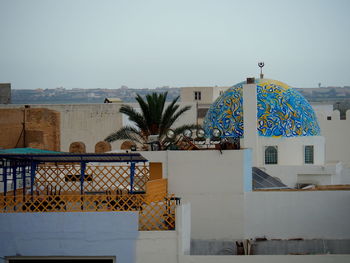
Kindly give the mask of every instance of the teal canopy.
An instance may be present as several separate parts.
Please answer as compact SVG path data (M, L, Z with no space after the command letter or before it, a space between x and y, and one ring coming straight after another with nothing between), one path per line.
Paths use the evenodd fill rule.
M48 154L53 153L51 154L57 153L61 153L61 152L45 150L38 149L32 148L14 148L10 149L6 149L0 150L0 153L9 154Z

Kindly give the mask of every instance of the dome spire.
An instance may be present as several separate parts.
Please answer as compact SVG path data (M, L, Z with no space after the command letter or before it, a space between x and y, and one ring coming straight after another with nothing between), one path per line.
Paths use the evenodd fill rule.
M263 79L264 77L264 73L263 75L262 69L264 66L264 62L258 62L258 66L260 67L260 79Z

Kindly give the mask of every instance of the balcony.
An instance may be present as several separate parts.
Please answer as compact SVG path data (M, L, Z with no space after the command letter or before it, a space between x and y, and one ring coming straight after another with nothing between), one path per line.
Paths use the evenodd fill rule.
M150 171L148 162L139 154L86 154L82 155L72 154L4 154L0 154L1 165L0 172L0 213L33 213L56 212L110 212L133 211L139 213L139 230L145 231L158 230L175 230L175 212L179 199L167 193L167 184L166 179L150 180ZM100 165L104 162L108 162L108 165ZM109 165L115 161L118 165Z

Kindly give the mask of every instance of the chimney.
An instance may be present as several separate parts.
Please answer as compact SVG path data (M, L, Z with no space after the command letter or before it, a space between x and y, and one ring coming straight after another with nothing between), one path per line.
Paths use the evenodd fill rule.
M255 78L253 77L248 77L246 80L247 84L254 84L255 82Z

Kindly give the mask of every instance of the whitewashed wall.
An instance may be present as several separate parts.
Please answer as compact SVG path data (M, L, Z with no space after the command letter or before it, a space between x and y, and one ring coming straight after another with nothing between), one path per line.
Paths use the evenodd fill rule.
M190 202L185 204L181 204L183 205L177 207L176 212L176 230L178 234L178 255L189 255L190 253L191 239L191 206Z
M168 179L168 187L170 193L174 193L181 198L182 202L187 202L191 203L191 210L192 220L191 228L192 238L197 239L238 239L244 237L244 189L250 189L246 184L251 183L251 152L248 148L244 150L226 151L221 152L216 150L208 151L174 151L152 152L141 152L141 154L151 161L164 161L163 168Z
M306 192L251 192L245 193L245 218L245 238L265 237L269 239L275 238L282 239L296 238L313 239L350 239L350 191L308 191Z
M322 114L328 116L332 115L333 111L333 104L325 103L319 102L321 103L314 102L312 102L310 103L316 114Z
M183 201L191 203L192 211L192 238L197 239L213 239L217 238L226 239L239 238L243 236L243 189L243 166L244 160L243 155L243 151L224 151L222 154L218 151L177 152L173 151L168 156L168 171L169 191L181 197Z
M166 171L169 184L169 192L174 193L182 198L182 201L191 203L192 209L192 239L224 239L229 240L260 236L283 238L299 237L308 238L350 238L350 228L347 222L350 222L350 191L284 192L254 192L244 191L244 178L248 178L243 164L249 163L248 157L243 155L247 150L238 151L223 151L223 155L218 151L179 151L157 152L142 152L142 154L151 161L164 161L163 170ZM275 174L282 174L293 177L288 183L294 186L297 180L297 175L320 175L329 176L333 179L337 168L334 166L276 166Z
M322 166L318 165L302 165L298 166L294 165L267 165L260 168L266 172L270 175L278 178L285 184L289 187L294 188L297 183L308 183L321 185L334 184L342 184L342 168L337 168L337 166L333 164L332 164Z
M120 104L80 104L78 105L50 105L50 109L56 110L61 112L61 151L68 151L71 143L75 141L81 141L85 143L87 152L94 152L96 143L105 139L110 134L118 129L122 126L122 117L119 112ZM112 143L112 148L119 147L120 143Z
M259 158L256 153L257 153L258 141L259 137L257 131L257 95L256 84L244 84L243 87L243 108L244 116L243 120L244 122L244 137L245 138L241 139L242 143L242 147L249 148L253 149L253 155L252 157L253 161L253 165L257 165Z
M345 164L350 167L350 110L347 111L346 120L340 120L340 115L338 110L335 110L331 116L333 120L327 120L327 115L318 114L318 119L321 130L321 134L325 137L326 143L326 162L334 162L341 161Z
M138 224L138 213L134 212L91 212L85 213L81 212L59 213L0 213L0 262L4 262L5 257L24 256L46 257L53 256L86 256L84 257L108 256L115 257L118 263L134 263L136 244L139 237Z
M139 237L136 242L136 263L152 263L156 262L177 263L177 255L178 251L177 247L178 243L177 235L176 231L140 231Z
M189 204L183 204L177 207L176 212L176 231L140 231L136 244L136 263L152 263L159 262L174 263L178 262L178 256L189 254L190 248L190 243L191 213Z
M330 263L328 262L337 263L344 263L350 261L350 255L263 255L241 256L227 256L221 255L219 256L181 256L179 262L182 263L236 263L290 263Z
M264 156L265 146L278 146L278 165L305 165L304 160L304 145L314 145L314 165L323 165L325 162L325 141L324 137L320 136L306 136L302 137L282 138L272 138L258 136L258 142L256 151L256 158L258 167L263 165L268 166L274 166L272 165L264 165Z
M336 184L350 184L350 167L348 166L343 166L342 163L339 163L335 166L337 167L337 171L340 175L340 179L337 178Z

